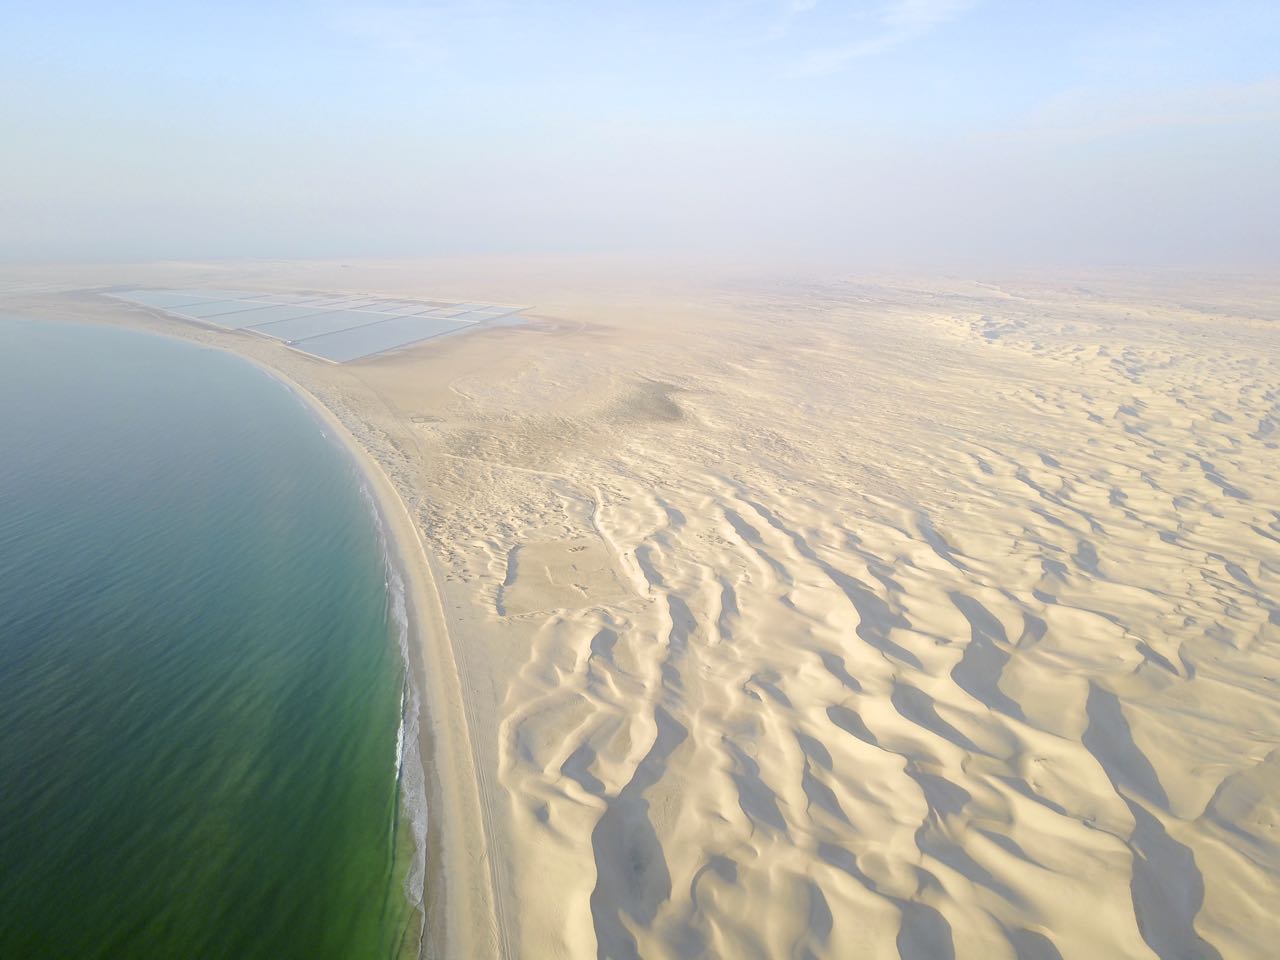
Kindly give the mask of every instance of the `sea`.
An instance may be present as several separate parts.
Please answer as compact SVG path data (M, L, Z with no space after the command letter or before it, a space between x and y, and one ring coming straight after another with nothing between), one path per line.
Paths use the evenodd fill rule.
M405 714L416 705L406 680L404 603L374 505L355 465L319 420L286 386L244 360L194 343L114 328L0 317L0 958L416 958L421 935L421 812L404 787Z

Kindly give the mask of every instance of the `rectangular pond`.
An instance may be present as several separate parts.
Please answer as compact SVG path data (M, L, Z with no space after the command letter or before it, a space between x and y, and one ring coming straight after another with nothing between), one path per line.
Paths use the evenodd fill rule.
M337 362L350 361L510 317L523 308L355 294L256 292L200 288L192 290L164 290L142 289L111 294L116 298L159 309L178 318L232 330L246 330L278 340L307 354Z
M350 361L432 338L469 329L471 325L446 319L409 316L390 317L379 323L348 329L295 343L296 348L317 356L337 362Z
M331 310L293 318L288 318L254 327L256 332L289 342L299 341L355 327L360 327L387 321L391 316L380 313L338 310Z

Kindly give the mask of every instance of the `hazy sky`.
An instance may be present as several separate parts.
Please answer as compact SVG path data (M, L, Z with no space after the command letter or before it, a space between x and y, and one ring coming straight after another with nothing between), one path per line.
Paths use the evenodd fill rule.
M1280 263L1280 2L998 0L723 0L719 2L296 2L0 2L0 259L386 255L527 251L634 250L831 257L874 266L1007 261L1014 263L1267 265Z

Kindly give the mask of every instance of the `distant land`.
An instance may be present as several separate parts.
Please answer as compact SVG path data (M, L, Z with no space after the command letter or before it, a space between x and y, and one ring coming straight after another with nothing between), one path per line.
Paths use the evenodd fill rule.
M1280 300L1280 278L1116 272L958 279L669 268L601 258L493 258L383 261L181 263L0 269L0 312L138 329L230 352L269 371L317 406L375 488L407 581L428 808L425 955L437 957L1265 957L1280 934ZM520 320L328 359L311 355L301 334L329 331L329 319L274 339L181 307L246 300L267 311L311 295L335 310L396 309L385 304L525 305ZM129 291L168 291L168 303L129 303Z

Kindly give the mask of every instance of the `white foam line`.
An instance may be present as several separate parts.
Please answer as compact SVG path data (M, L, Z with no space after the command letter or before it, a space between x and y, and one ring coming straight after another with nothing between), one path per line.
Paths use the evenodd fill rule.
M384 520L372 491L361 476L360 490L374 519L384 559L389 605L404 673L400 699L400 717L397 735L395 768L393 774L401 793L402 808L412 831L415 851L405 878L405 895L413 906L421 909L424 898L428 820L426 778L419 745L421 700L414 682L409 648L410 634L405 583L392 551Z

